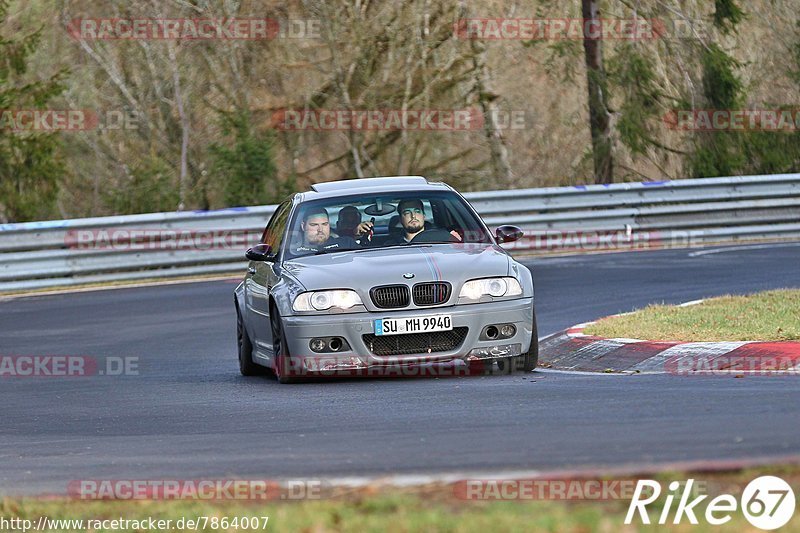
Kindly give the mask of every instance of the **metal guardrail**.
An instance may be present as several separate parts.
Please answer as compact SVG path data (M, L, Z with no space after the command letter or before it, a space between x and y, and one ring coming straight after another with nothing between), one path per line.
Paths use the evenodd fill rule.
M503 246L515 253L539 253L683 247L717 243L800 238L800 174L750 176L481 192L464 194L490 227L505 224L520 225L526 232L524 239ZM0 292L113 281L241 272L245 264L243 249L257 241L276 206L256 206L220 210L147 214L0 225ZM127 237L118 242L113 232L120 231Z

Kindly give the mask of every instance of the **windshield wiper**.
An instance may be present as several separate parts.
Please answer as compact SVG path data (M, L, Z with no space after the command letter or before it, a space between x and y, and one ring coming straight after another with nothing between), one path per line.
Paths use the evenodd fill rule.
M430 247L430 243L420 243L416 244L412 243L408 243L383 245L374 247L367 247L351 250L355 252L374 251L390 248L401 247Z
M337 247L334 248L329 248L325 249L325 248L315 251L313 255L320 255L334 253L353 251L358 251L362 249L362 248Z

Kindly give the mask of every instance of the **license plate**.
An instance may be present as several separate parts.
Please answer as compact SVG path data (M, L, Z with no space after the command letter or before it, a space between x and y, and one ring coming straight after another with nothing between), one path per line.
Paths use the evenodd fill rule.
M374 320L374 328L376 336L447 331L453 330L451 315L433 315L435 316L414 317L395 319L378 319Z

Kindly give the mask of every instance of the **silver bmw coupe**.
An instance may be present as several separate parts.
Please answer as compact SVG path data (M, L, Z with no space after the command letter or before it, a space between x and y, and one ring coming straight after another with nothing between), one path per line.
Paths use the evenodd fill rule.
M523 237L516 226L499 226L493 234L468 202L450 186L414 176L360 179L316 184L307 192L297 193L278 206L266 227L259 243L245 253L250 262L244 280L234 289L240 373L249 376L271 368L281 384L313 377L372 375L421 375L424 368L478 369L482 372L532 372L539 359L532 273L498 245Z

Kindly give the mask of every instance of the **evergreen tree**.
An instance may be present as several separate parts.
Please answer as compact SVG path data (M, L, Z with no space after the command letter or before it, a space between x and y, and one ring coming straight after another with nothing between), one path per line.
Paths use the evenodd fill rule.
M800 132L791 133L767 130L756 131L717 131L696 133L693 140L694 150L687 161L691 177L703 177L794 172L800 167ZM703 96L710 109L738 111L748 107L746 89L737 71L742 65L716 44L711 43L703 53L701 62L703 74ZM715 0L714 26L723 34L729 34L736 31L736 25L744 19L746 15L733 0ZM795 65L800 66L800 44L793 51ZM776 106L760 103L756 108L774 110Z
M223 114L223 132L226 137L232 137L232 147L214 143L209 147L214 175L223 185L225 204L231 206L277 203L294 188L290 184L278 182L272 154L273 141L270 133L254 133L247 115L243 113Z
M0 34L0 114L0 220L17 222L57 217L56 202L59 182L65 171L60 152L60 141L57 133L44 133L33 130L20 129L19 112L45 108L52 98L63 91L62 77L65 73L61 71L48 78L27 81L34 76L26 76L28 57L35 51L40 41L42 28L22 38L13 39ZM9 6L8 0L0 0L0 28L6 22Z

